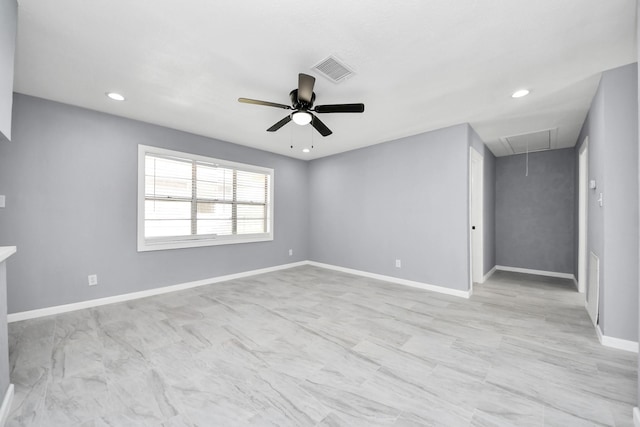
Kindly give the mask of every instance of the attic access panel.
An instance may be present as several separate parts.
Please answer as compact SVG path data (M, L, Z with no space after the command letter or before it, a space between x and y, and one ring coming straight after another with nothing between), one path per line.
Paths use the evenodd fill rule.
M551 129L524 134L508 136L501 138L504 146L513 154L520 154L530 152L549 150L557 147L557 128Z

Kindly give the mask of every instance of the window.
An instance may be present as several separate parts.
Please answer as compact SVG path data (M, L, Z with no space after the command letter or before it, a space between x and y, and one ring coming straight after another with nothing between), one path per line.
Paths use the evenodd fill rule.
M138 171L138 251L145 251L273 240L273 170L266 168L216 159L153 147L140 145Z

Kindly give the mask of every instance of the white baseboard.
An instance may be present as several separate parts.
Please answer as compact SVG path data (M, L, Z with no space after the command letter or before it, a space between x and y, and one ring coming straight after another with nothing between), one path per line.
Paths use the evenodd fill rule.
M469 298L471 292L451 289L443 287L386 276L325 264L308 261L302 261L294 263L286 264L206 279L135 292L79 302L8 314L7 319L8 323L37 318L110 304L138 299L192 288L261 274L282 270L305 265L311 265L395 283L464 298Z
M633 411L633 415L634 427L640 427L640 408L636 407L634 407Z
M638 353L639 351L639 347L638 342L627 340L617 338L604 335L601 330L599 325L595 327L597 334L599 342L604 346L621 350Z
M10 384L5 394L4 398L0 407L0 427L3 427L7 421L14 395L14 384Z
M564 273L548 271L522 268L505 266L496 265L495 269L497 270L529 274L552 277L571 279L577 283L576 279L574 275L570 273Z
M472 292L453 289L364 271L311 261L303 261L294 263L286 264L190 282L97 299L27 311L8 314L7 319L8 323L48 316L115 303L133 300L192 288L277 271L307 265L338 271L384 281L463 298L470 298ZM597 325L596 330L599 342L605 346L617 349L638 353L640 348L638 342L611 337L604 335ZM573 275L568 274L501 266L497 265L484 276L483 282L497 270L518 272L565 278L573 278ZM8 413L14 390L13 385L10 385L0 410L0 427L3 427L3 419ZM639 408L635 408L634 416L640 418L640 413L636 414Z
M492 269L483 276L482 281L481 283L487 282L485 281L489 279L489 277L490 277L494 274L497 269L497 266L494 266Z
M95 299L74 303L8 314L7 319L8 323L64 313L89 308L120 302L133 300L192 288L216 283L241 278L287 269L308 264L308 260L299 262L286 264L222 276L179 284L167 286L136 292Z
M579 284L577 278L574 276L573 275L572 279L574 283L575 288L579 291Z
M470 296L470 292L452 289L440 286L432 285L389 276L382 275L358 270L312 261L309 261L308 264L314 266L333 270L356 275L403 285L426 290L468 299Z

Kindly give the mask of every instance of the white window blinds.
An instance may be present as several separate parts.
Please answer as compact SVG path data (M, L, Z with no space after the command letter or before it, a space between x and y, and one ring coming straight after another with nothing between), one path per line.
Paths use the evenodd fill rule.
M139 250L150 250L268 240L272 240L272 188L273 170L171 151L152 147L140 146L140 162L143 166L142 176L143 184L142 216L139 214Z

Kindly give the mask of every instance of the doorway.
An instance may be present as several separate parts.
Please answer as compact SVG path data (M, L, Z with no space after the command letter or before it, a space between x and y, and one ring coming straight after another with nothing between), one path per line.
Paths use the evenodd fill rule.
M484 274L483 267L483 234L484 230L483 223L483 193L484 161L483 156L471 146L470 151L470 216L470 241L471 263L471 277L470 290L473 290L473 283L482 283Z

